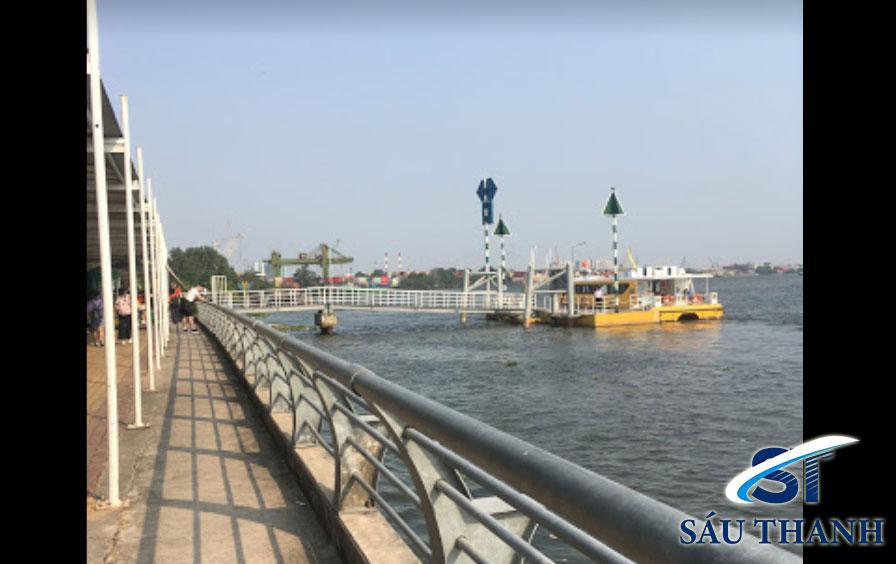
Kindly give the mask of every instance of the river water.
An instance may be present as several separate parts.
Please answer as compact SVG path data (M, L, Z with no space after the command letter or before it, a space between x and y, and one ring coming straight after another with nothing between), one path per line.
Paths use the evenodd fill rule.
M463 328L456 315L392 313L338 312L339 324L334 335L321 336L310 330L290 334L349 361L362 364L379 375L690 514L700 520L712 509L724 518L801 518L800 497L792 504L744 508L726 501L723 491L730 478L749 466L754 451L766 446L792 446L802 442L803 328L802 276L777 274L764 276L713 279L710 285L726 308L724 320L607 329L563 328L536 325L529 330L473 316ZM580 561L583 557L539 533L536 544L557 560ZM274 313L264 322L313 326L312 313Z

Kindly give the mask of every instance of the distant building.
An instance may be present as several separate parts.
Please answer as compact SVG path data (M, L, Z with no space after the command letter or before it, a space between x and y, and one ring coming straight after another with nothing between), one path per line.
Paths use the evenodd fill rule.
M770 262L765 262L762 266L758 266L754 269L756 273L762 275L766 275L774 273L775 269L772 267Z

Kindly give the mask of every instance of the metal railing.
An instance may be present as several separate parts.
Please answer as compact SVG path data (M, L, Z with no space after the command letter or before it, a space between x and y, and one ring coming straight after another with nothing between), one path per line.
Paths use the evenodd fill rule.
M234 309L259 309L312 308L328 306L334 306L344 309L382 309L460 312L483 312L499 310L523 310L525 306L525 294L515 292L477 291L468 292L444 290L426 290L372 289L338 286L325 286L296 289L290 288L250 291L232 291L209 293L210 302Z
M349 363L240 314L211 303L199 303L197 316L221 345L270 412L292 420L287 439L293 447L320 445L333 459L332 507L336 510L375 506L421 561L439 563L470 560L480 562L551 561L530 542L538 525L586 557L601 562L659 561L668 562L792 562L797 557L745 535L741 545L684 546L679 541L680 524L688 515L386 380L359 365ZM406 519L409 510L423 516L415 524ZM487 492L489 496L474 496L472 492Z

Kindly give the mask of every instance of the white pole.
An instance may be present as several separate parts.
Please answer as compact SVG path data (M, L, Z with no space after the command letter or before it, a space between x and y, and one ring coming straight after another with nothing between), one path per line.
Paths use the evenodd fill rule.
M523 321L523 327L526 328L530 327L532 320L532 304L534 293L534 254L533 254L527 269L527 276L525 296L525 301Z
M150 181L149 185L151 198L150 207L153 219L153 223L154 267L155 276L154 281L155 292L154 297L154 312L156 336L157 339L155 344L156 366L161 366L162 331L161 302L163 291L161 286L160 261L159 228L159 224L157 206L157 199L152 196L152 185Z
M160 216L157 220L158 228L158 239L157 246L159 257L159 279L160 295L162 299L159 303L159 313L160 333L161 337L160 342L160 350L163 357L167 347L168 330L166 326L167 322L167 298L168 294L167 275L166 270L164 266L166 262L164 243L164 235ZM153 205L157 207L157 200Z
M501 309L503 306L503 281L504 271L503 266L499 266L497 270L497 282L498 286L497 290L498 294L498 304L496 309Z
M102 117L102 94L99 70L98 28L96 6L96 0L87 0L87 32L91 66L90 75L92 135L96 189L96 202L100 253L101 285L105 339L105 359L107 378L107 428L109 461L108 465L109 487L108 497L110 506L120 506L119 489L117 383L115 348L115 331L113 314L111 258L106 177L104 131Z
M143 184L144 175L143 168L142 147L137 147L140 211L141 243L143 274L144 296L144 303L146 315L147 349L147 357L149 384L149 391L155 391L155 368L153 356L152 316L149 304L149 298L151 289L150 266L150 254L148 246L147 222L148 222L146 201ZM139 324L137 329L139 333Z
M165 339L163 344L165 351L168 348L170 335L170 308L168 302L168 290L170 286L170 279L167 267L168 261L168 253L164 233L164 228L162 228L160 223L162 258L162 262L163 266L162 270L165 293L165 302L163 306L164 320L163 326Z
M127 427L133 429L146 427L142 420L142 397L140 367L139 314L137 307L137 288L136 253L134 237L133 200L133 190L131 174L131 166L128 97L120 95L122 125L125 147L124 159L125 165L126 205L129 279L129 284L131 311L131 329L135 407L134 423Z
M156 307L158 300L158 288L157 259L155 239L156 224L155 223L155 211L152 204L153 200L152 181L151 177L147 179L147 196L149 236L150 258L150 278L152 282L152 286L146 297L147 312L152 312L152 322L147 318L148 325L147 330L153 333L152 339L153 347L148 354L153 355L155 367L160 367L160 356L157 351L159 346L158 319Z

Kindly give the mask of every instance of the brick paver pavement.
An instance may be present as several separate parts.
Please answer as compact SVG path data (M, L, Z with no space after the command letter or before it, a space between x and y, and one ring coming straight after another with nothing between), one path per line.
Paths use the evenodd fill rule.
M87 380L86 400L87 414L87 499L98 497L99 490L106 491L98 482L108 464L108 451L105 348L88 345L86 352ZM133 351L133 344L115 345L117 364L119 435L123 433L126 425L134 422ZM146 350L146 329L140 331L141 357L143 390L148 388L146 372L147 363ZM92 340L88 336L88 344Z
M157 377L158 393L150 395L144 405L149 430L121 433L122 465L122 495L127 505L121 509L88 510L88 561L109 563L294 562L340 562L334 546L310 506L260 418L253 412L248 396L222 353L205 333L188 334L172 330L170 346ZM120 394L123 403L127 392L122 384ZM121 420L126 421L128 411L121 410Z

